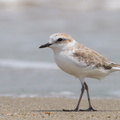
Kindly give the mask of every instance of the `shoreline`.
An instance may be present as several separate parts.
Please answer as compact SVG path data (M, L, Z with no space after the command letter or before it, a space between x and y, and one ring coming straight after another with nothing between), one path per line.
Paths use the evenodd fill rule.
M68 120L76 120L80 119L89 120L105 120L120 120L120 99L92 99L92 104L95 110L96 109L99 111L81 112L82 111L74 112L65 112L61 110L64 109L74 109L76 106L78 99L64 98L44 98L40 97L28 98L30 97L22 98L4 97L0 97L0 120L4 120L8 119L11 120L15 120L19 118L19 120L31 120L39 118L41 120L41 119L52 120L56 120L54 119L61 120L63 119ZM88 103L86 99L83 99L80 107L81 109L85 109L88 107Z

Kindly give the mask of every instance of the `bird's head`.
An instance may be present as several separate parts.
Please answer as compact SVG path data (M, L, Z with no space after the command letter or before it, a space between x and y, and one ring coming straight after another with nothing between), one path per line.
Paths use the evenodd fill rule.
M54 49L52 50L61 49L65 49L67 47L74 45L76 41L70 36L64 33L54 33L56 34L52 34L49 38L49 39L48 43L45 44L40 46L39 48L43 48L48 47Z

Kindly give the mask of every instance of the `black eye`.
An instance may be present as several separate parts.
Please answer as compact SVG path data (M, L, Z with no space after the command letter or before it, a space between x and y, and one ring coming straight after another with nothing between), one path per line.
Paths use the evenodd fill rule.
M63 40L64 39L60 38L56 41L60 41L59 42Z

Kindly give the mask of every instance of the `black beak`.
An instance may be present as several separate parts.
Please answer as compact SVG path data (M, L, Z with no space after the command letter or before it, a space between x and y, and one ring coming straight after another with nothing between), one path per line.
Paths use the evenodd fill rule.
M43 48L48 47L52 44L48 43L47 43L45 44L40 46L39 48Z

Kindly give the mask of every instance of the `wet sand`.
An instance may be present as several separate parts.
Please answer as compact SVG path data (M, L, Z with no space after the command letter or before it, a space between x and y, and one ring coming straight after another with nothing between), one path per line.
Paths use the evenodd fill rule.
M62 109L74 109L77 103L77 99L59 98L38 98L40 97L32 98L20 98L4 97L0 97L0 120L64 120L79 120L77 119L84 120L120 120L120 100L118 99L93 99L92 102L93 107L99 111L91 112L80 112L82 111L74 112L63 112ZM88 107L88 104L86 99L83 99L81 105L81 109L84 109Z

